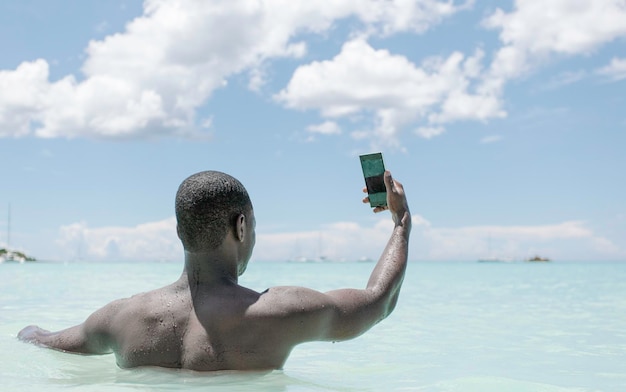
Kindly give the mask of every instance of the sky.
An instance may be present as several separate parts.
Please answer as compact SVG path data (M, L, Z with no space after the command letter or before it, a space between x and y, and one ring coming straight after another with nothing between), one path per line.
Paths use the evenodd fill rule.
M364 185L358 155L382 151L386 166L405 188L413 220L409 259L413 261L473 261L487 257L520 260L537 254L558 261L626 261L626 2L622 0L519 0L515 1L429 0L294 1L276 0L118 0L85 2L81 0L25 0L0 2L0 247L8 245L44 261L183 261L183 251L175 233L174 198L178 185L188 176L202 170L220 170L240 179L252 197L257 223L257 242L252 261L281 261L299 257L326 257L333 260L378 259L393 228L389 212L375 214L361 200Z

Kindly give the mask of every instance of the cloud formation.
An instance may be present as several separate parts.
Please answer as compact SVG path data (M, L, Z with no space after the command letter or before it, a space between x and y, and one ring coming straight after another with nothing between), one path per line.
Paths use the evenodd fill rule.
M573 2L566 0L548 0L544 2L517 0L511 13L498 9L482 21L485 28L500 31L499 36L502 46L493 53L489 66L484 68L485 54L481 48L469 55L456 51L445 58L437 57L428 59L418 66L400 54L393 54L385 49L374 49L364 37L355 38L345 43L340 53L330 60L312 62L298 68L287 86L275 98L289 108L318 110L323 117L335 119L357 115L371 115L371 131L361 131L354 134L358 138L368 137L386 142L386 147L401 146L400 135L409 125L417 136L429 139L444 133L446 124L462 121L485 121L505 117L503 92L507 82L542 64L553 56L587 54L602 45L626 35L626 8L622 3L611 0L603 0L592 2ZM615 61L601 72L617 79L623 74L620 60ZM585 71L577 71L559 82L561 86L581 79Z
M607 259L622 259L626 254L625 250L620 248L608 239L596 234L583 221L568 221L555 224L519 226L471 226L455 228L434 227L429 224L418 226L416 236L421 239L415 242L421 243L419 259L444 261L455 260L476 260L487 257L494 257L514 261L519 261L533 256L537 253L561 261L581 260L579 255L586 254L590 251Z
M176 219L172 217L161 221L145 223L132 227L106 227L92 228L83 222L62 226L59 230L59 235L57 243L61 250L61 259L66 260L107 261L170 261L183 259L182 246L176 234Z
M548 0L539 2L531 0L515 0L513 11L507 12L499 8L483 21L483 27L500 30L499 37L503 45L495 55L489 71L488 82L484 88L495 90L500 89L506 81L521 75L555 56L570 56L590 53L599 47L620 37L626 36L626 8L622 1L608 0L581 1L559 0Z
M583 221L569 221L555 224L526 226L471 226L454 228L438 227L418 214L412 216L413 228L410 247L410 260L453 261L471 261L490 256L519 261L536 253L562 261L579 260L579 254L586 254L590 251L607 259L618 259L626 256L626 251L607 239L596 234ZM314 260L324 258L335 261L353 261L361 259L377 260L383 250L392 231L393 225L388 216L379 218L366 225L353 222L337 222L326 224L316 230L293 232L265 232L258 230L256 247L253 254L253 260L263 261ZM65 260L110 261L183 261L183 251L176 234L175 217L143 224L132 227L109 227L91 228L82 222L60 227L57 243L61 250L61 258Z
M328 135L339 134L341 133L341 129L338 124L332 121L326 121L322 123L310 126L306 129L310 132L316 134Z
M227 85L227 80L235 75L249 75L249 89L259 93L271 74L272 61L282 58L303 59L308 52L307 37L328 34L342 21L350 19L348 37L340 52L330 59L309 60L297 68L286 86L273 96L286 108L318 111L327 123L343 127L339 119L362 116L369 121L361 131L347 133L356 137L383 140L389 146L401 147L400 138L406 128L422 138L431 138L444 133L447 125L461 121L487 121L505 116L503 92L507 82L554 58L591 53L601 46L626 36L626 9L622 1L517 0L510 11L498 8L483 20L483 27L497 32L501 46L488 54L479 43L478 48L468 53L457 51L413 63L404 54L385 49L386 39L398 34L420 34L459 12L473 8L474 1L428 0L351 0L292 2L273 0L253 1L145 0L143 14L128 23L124 31L88 43L80 75L69 75L51 81L49 61L42 59L25 61L13 70L0 70L0 137L16 137L128 139L162 137L204 138L210 136L212 117L202 109L215 91ZM625 78L623 59L616 59L598 72L615 80ZM336 129L318 128L317 133L337 134ZM574 74L565 74L571 76L561 82L570 83ZM372 46L375 38L382 48Z
M89 42L81 77L70 75L55 81L50 80L49 65L46 60L25 61L14 70L0 71L0 136L83 137L114 139L154 137L161 135L184 137L203 137L208 133L203 127L207 119L197 117L197 111L217 89L222 87L229 76L248 70L251 76L250 88L257 89L263 82L263 65L268 60L284 57L301 57L307 50L306 42L293 40L299 33L324 33L339 19L354 17L361 21L361 28L371 34L385 35L404 31L421 32L444 17L455 12L459 6L450 1L365 0L358 2L340 0L329 3L320 1L297 2L236 0L211 2L196 0L145 0L143 15L128 23L124 32L107 36L102 40Z
M399 145L398 137L403 128L410 124L421 121L428 123L428 127L420 127L416 132L420 137L430 138L443 132L442 124L467 119L484 120L505 115L497 96L477 92L473 88L481 74L481 63L484 53L480 50L468 58L458 51L445 58L429 58L420 68L403 56L394 54L384 49L374 49L364 38L356 38L344 44L339 54L330 60L313 62L299 67L285 88L274 97L287 107L301 110L312 109L318 110L323 117L334 119L372 113L374 125L370 137L387 142L391 145Z
M597 73L607 77L614 81L618 81L621 80L626 79L626 59L617 58L613 58L610 64L597 70Z

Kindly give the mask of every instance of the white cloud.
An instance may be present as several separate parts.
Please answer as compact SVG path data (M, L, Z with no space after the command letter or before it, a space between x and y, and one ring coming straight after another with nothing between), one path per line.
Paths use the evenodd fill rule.
M368 34L388 34L405 31L420 32L468 4L455 5L452 1L365 0L356 2L350 0L293 2L274 0L257 1L243 0L212 2L197 0L145 0L144 14L127 24L125 31L88 44L82 78L70 75L55 81L50 80L48 61L42 60L22 63L17 69L0 72L0 136L78 137L83 136L102 138L132 138L165 135L196 137L206 135L197 125L205 119L196 119L196 111L229 76L251 70L250 88L259 89L264 80L258 68L266 61L281 57L302 57L307 51L305 42L293 40L302 32L323 33L332 27L335 21L354 16L363 23L357 27Z
M431 225L431 223L423 217L419 215L415 214L413 214L412 217L412 223L413 227L420 227L418 226L430 227Z
M585 226L584 222L578 221L569 221L558 224L535 226L479 226L467 227L460 229L440 229L440 233L455 233L469 235L479 235L484 236L489 235L500 238L526 240L543 240L582 238L589 238L593 237L592 231Z
M446 130L442 127L420 127L415 130L416 134L421 137L425 139L430 139L436 136L443 134Z
M555 54L567 55L588 54L601 45L626 35L626 8L623 1L609 0L580 1L564 0L547 0L543 1L527 0L516 0L513 12L508 13L499 8L482 22L486 28L501 29L500 38L503 46L496 54L491 67L491 87L501 88L504 81L516 77Z
M99 33L102 33L109 29L110 27L109 23L106 21L100 21L94 28L94 30Z
M489 135L491 136L486 136L481 139L480 142L482 144L488 144L498 142L502 140L502 136L500 135Z
M416 213L412 216L413 228L409 254L412 260L470 261L489 256L516 259L522 259L537 253L558 260L569 260L618 259L626 256L626 251L607 239L597 235L582 221L570 221L548 225L520 226L471 226L455 228L438 227ZM388 214L382 213L368 224L349 222L337 222L324 225L318 229L298 232L263 232L261 226L257 232L257 242L253 255L253 260L266 261L284 261L303 257L313 259L323 256L330 260L343 261L352 261L363 258L378 259L391 235L393 224ZM57 243L62 250L61 258L65 260L108 261L182 261L184 256L181 244L176 235L176 220L172 217L161 221L145 223L132 227L109 227L91 228L82 222L60 227Z
M516 0L512 11L507 12L499 8L482 21L483 27L500 30L499 36L502 46L494 54L489 68L483 73L481 83L476 89L475 105L489 113L489 105L501 104L493 99L501 96L506 83L559 56L588 55L602 45L626 36L626 8L621 0L599 0L595 1L549 0L542 1L528 0ZM552 80L542 88L555 88L581 80L587 73L582 70L575 72L567 72ZM467 108L462 99L455 107Z
M378 1L363 1L362 4L356 12L362 20L370 24L370 28L383 35L388 35L400 32L411 31L417 33L422 33L434 24L440 22L443 18L451 15L461 10L469 8L473 5L474 0L467 0L456 5L454 1L446 1L424 0L420 1L410 0L402 0L382 1Z
M76 223L63 226L59 229L58 245L61 249L61 258L65 260L106 261L163 261L182 260L184 256L182 246L176 234L176 219L172 217L161 221L145 223L130 227L90 227L84 223ZM369 226L364 226L351 222L337 222L326 225L320 230L280 233L267 233L257 232L257 244L252 258L258 260L280 261L303 256L311 258L325 256L334 260L354 260L361 257L377 257L385 246L394 225L388 215L377 219ZM414 227L428 227L430 223L418 215L413 215Z
M260 92L262 87L267 83L267 78L266 71L259 67L250 70L249 75L249 79L248 88L252 91L256 92Z
M159 261L182 260L183 256L182 246L176 234L176 222L174 217L160 221L147 223L138 225L134 227L110 227L90 228L84 223L76 223L60 227L57 243L61 248L65 260L79 259L89 261Z
M327 135L335 135L341 133L341 129L337 123L332 121L325 121L324 123L309 126L307 129L309 132L318 134Z
M495 52L489 68L483 69L484 54L481 49L470 55L455 52L443 58L429 59L418 66L403 56L372 48L368 42L371 36L387 36L403 32L418 34L460 11L473 6L474 1L398 0L351 0L291 2L277 0L212 2L196 0L145 0L143 15L128 23L124 31L88 43L81 75L68 75L57 80L50 80L49 61L41 59L22 63L14 70L0 70L0 137L34 135L41 137L145 138L166 135L185 137L209 137L206 118L197 118L197 111L233 74L249 75L249 89L259 92L271 73L266 71L273 59L284 57L300 59L308 52L307 43L300 39L303 33L325 34L341 20L351 19L351 39L333 60L312 62L297 69L287 87L275 96L287 107L317 110L328 119L358 114L369 116L371 126L353 134L400 148L399 137L404 128L421 129L417 135L433 137L448 123L471 120L484 121L505 116L501 95L505 84L554 55L589 54L600 46L626 35L626 8L623 1L516 0L511 11L497 9L482 22L486 28L498 30L502 47ZM617 80L626 77L622 59L617 59L598 72ZM553 83L570 84L584 75L580 73L565 74Z
M617 58L613 58L610 64L597 70L598 74L609 77L611 80L616 81L626 79L626 59Z
M588 260L608 258L618 259L626 254L625 250L621 249L609 240L598 236L581 221L570 221L557 224L530 226L473 226L457 228L429 228L418 234L424 237L424 259L441 260L475 260L490 256L504 259L519 260L532 256L536 253L555 259L563 261L576 260Z
M323 117L334 118L373 113L375 129L369 133L372 138L388 145L399 146L398 137L403 128L412 123L427 122L428 126L417 132L422 136L434 136L441 133L440 124L461 120L472 119L485 120L506 115L500 107L499 97L489 94L472 91L481 73L482 51L477 51L473 56L467 57L457 51L446 58L432 58L425 62L422 67L418 67L403 56L395 55L384 49L375 50L363 38L357 38L344 44L340 53L331 60L314 62L300 67L295 71L287 87L276 95L277 100L290 108L319 110Z
M581 221L571 221L548 225L512 226L471 226L455 228L437 227L419 215L413 215L413 228L410 246L410 260L475 261L481 258L492 256L514 260L522 260L537 253L560 261L605 259L618 259L626 255L626 251L605 238L598 236ZM314 259L322 255L332 260L353 260L361 258L377 259L382 252L394 226L388 216L382 216L368 225L359 224L352 222L340 222L326 225L319 230L285 233L259 234L254 255L254 259L279 261L303 257Z
M38 120L45 105L45 100L48 90L47 80L48 76L48 66L42 59L31 63L21 63L15 71L0 71L0 136L22 136L30 133L30 123Z
M571 54L588 53L600 45L613 40L626 34L626 8L623 1L607 0L584 1L578 0L547 0L539 2L534 0L515 0L515 11L508 13L499 8L483 22L487 28L501 28L500 39L505 45L520 48L532 54L543 54L556 53Z
M411 260L474 261L491 255L505 259L518 260L533 256L536 252L560 261L610 259L619 259L626 256L626 251L607 239L598 236L581 221L572 221L549 225L523 226L474 226L455 228L436 227L419 215L413 215L413 230L409 252ZM388 216L383 216L368 225L362 225L352 222L342 222L326 225L319 230L285 233L259 234L254 256L258 260L272 260L276 261L302 258L314 259L322 255L332 260L353 260L361 258L378 259L391 233L393 226Z
M587 72L583 70L577 71L566 71L559 74L551 78L547 83L544 83L537 89L542 90L553 90L565 86L576 83L582 80L587 76Z
M305 259L318 259L324 257L330 260L343 261L352 261L362 258L378 257L384 246L391 232L392 223L388 220L377 221L372 227L364 227L354 222L339 222L327 225L320 230L283 233L259 234L257 238L257 243L253 257L258 260L271 260L275 261Z

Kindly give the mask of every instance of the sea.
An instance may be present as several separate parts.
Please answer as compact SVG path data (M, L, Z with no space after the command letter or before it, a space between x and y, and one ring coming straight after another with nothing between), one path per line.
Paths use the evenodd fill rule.
M297 391L528 391L537 392L626 391L626 263L553 261L545 263L410 262L397 306L389 317L358 338L342 343L318 342L303 344L295 348L283 369L267 373L220 372L210 373L155 368L119 369L113 355L95 356L74 355L42 348L19 341L15 335L26 325L35 324L50 330L58 330L81 323L92 312L112 300L166 285L180 277L183 263L86 263L41 262L18 264L0 263L0 390L5 391ZM240 280L241 284L259 291L278 285L302 285L322 291L348 287L364 288L374 262L318 263L253 262Z

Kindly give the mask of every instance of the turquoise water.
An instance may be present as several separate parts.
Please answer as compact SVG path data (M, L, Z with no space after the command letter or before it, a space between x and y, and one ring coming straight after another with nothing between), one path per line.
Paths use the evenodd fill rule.
M265 374L228 373L209 374L151 368L124 370L117 368L113 356L77 356L44 349L17 341L16 334L24 325L35 324L54 330L80 323L94 310L112 300L164 285L178 278L182 266L178 264L78 264L46 263L0 265L0 376L2 391L45 391L68 390L93 391L170 391L174 390L277 391L626 391L626 263L555 263L505 264L475 263L410 263L396 312L360 338L344 343L310 343L296 347L282 371ZM252 262L240 282L258 291L276 285L296 284L323 290L345 287L363 287L374 264L365 263L323 264L258 263Z

